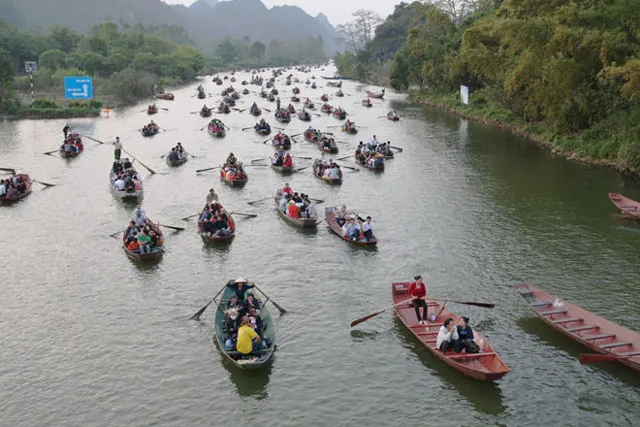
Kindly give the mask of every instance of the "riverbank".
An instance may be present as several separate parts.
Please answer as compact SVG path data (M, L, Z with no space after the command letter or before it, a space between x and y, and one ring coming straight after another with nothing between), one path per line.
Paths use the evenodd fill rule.
M527 122L516 117L508 110L491 105L481 96L471 100L469 105L460 104L458 93L434 93L414 91L409 93L409 98L416 103L432 108L449 112L464 118L496 128L509 131L518 136L529 140L556 155L581 163L593 166L613 169L624 174L640 179L640 146L636 143L640 111L634 110L621 114L613 114L610 118L595 126L573 135L560 135L544 122Z

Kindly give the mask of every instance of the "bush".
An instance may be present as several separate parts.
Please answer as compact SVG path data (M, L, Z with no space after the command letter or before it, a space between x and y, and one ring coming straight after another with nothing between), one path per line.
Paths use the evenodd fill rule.
M60 108L55 102L50 100L44 99L39 99L35 100L31 103L30 108L35 109L51 109Z
M92 101L71 101L68 103L68 107L71 108L94 109L101 109L103 106L103 102L95 100L90 100Z

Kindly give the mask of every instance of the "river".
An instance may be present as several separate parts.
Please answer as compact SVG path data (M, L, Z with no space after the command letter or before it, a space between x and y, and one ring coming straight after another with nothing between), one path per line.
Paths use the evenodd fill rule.
M187 228L183 233L166 232L166 254L158 264L143 267L127 259L118 240L108 236L127 226L133 207L115 199L109 191L108 174L113 149L85 139L86 151L71 162L41 154L59 146L63 120L0 122L0 167L14 167L56 187L37 190L21 203L0 207L1 274L0 424L8 426L200 426L245 425L277 426L540 425L634 425L640 410L638 374L619 366L599 365L581 366L576 357L584 351L536 319L510 286L525 281L635 330L640 330L640 301L637 297L640 227L618 216L606 193L617 192L640 199L639 185L615 172L574 164L504 132L412 104L396 93L369 109L359 106L365 86L346 81L342 89L350 96L330 102L345 107L356 124L366 126L358 136L339 136L342 156L352 153L357 142L375 135L405 149L380 173L346 171L342 187L331 187L312 176L309 168L286 179L267 167L250 167L248 184L242 190L221 185L216 171L197 175L194 170L219 165L231 150L244 162L269 156L274 150L252 133L238 130L255 122L247 112L221 117L232 129L222 141L198 130L208 122L195 113L204 103L192 97L196 84L176 91L176 102L159 101L164 110L152 118L166 131L152 138L142 138L137 130L148 121L143 103L103 118L70 120L72 129L106 142L120 136L127 150L159 173L152 176L138 166L145 180L144 206L153 220ZM351 330L349 321L391 304L390 282L408 279L421 272L431 295L496 303L494 310L452 305L455 312L468 315L513 371L493 384L470 380L438 361L411 337L392 313L385 313ZM270 369L259 373L241 373L226 363L213 343L213 308L198 322L187 320L229 280L239 276L250 278L290 313L275 319L278 348ZM271 202L250 206L246 202L271 196L284 183L333 205L345 203L373 217L379 241L376 251L351 247L320 225L316 233L302 233L278 217ZM259 215L254 220L237 217L238 235L229 246L207 247L197 235L195 222L180 219L198 211L212 185L227 209ZM179 168L169 168L160 157L178 141L197 157ZM316 157L320 151L300 138L291 151L298 156ZM332 117L314 118L311 124L322 129L339 123ZM395 107L403 119L395 123L378 118ZM296 134L308 126L295 118L285 128ZM312 90L301 85L302 95L317 97L331 88ZM222 88L208 78L201 83L216 95ZM256 96L243 98L245 109ZM290 93L281 94L285 105Z

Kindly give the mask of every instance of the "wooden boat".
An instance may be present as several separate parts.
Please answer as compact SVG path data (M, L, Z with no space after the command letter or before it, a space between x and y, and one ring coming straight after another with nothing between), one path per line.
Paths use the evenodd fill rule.
M266 136L270 134L271 132L271 128L269 124L268 126L268 123L266 128L260 128L259 124L256 124L254 127L255 132L262 136Z
M323 102L327 102L329 99L328 95L324 94L320 97L320 100Z
M385 89L382 90L382 91L378 93L367 90L365 91L368 97L371 98L379 99L383 99L385 94Z
M269 363L275 349L275 331L271 316L266 306L267 300L261 300L258 296L254 294L261 307L260 314L264 326L263 331L263 338L271 344L268 348L262 349L247 356L235 350L229 350L225 348L226 335L225 324L225 315L224 310L235 290L225 285L222 291L222 295L218 304L215 316L215 341L222 354L239 369L248 370L254 370L262 368Z
M159 133L159 126L155 125L146 125L141 129L141 133L143 137L150 137L155 135Z
M202 213L198 218L198 233L199 235L205 243L215 243L228 242L232 240L235 236L236 227L235 222L232 217L230 213L225 211L227 215L228 221L228 226L230 230L230 233L226 235L212 235L208 233L205 233L203 228L204 222L200 220Z
M209 134L216 137L221 138L225 136L226 134L226 130L224 124L220 121L216 119L213 119L208 125L207 127Z
M149 105L147 108L147 113L148 115L152 115L158 113L158 108L154 103L153 105Z
M429 320L425 326L417 323L414 307L408 300L412 298L408 295L409 282L398 282L392 284L392 296L394 304L400 304L395 309L397 316L407 328L428 350L432 354L450 366L464 374L475 379L489 381L500 379L510 371L505 363L481 334L474 329L474 340L480 348L479 353L469 354L465 352L456 353L451 350L445 354L440 350L435 348L438 331L447 318L453 318L456 323L459 319L457 315L442 307L439 303L432 301L428 302L429 313L439 313L435 321Z
M377 239L374 235L370 240L361 239L355 241L344 236L344 234L341 227L338 223L335 217L335 212L333 207L328 207L330 208L325 208L325 220L332 232L342 239L355 245L368 246L377 245Z
M618 193L609 193L609 198L622 214L634 219L640 220L640 203L624 196Z
M109 176L111 189L113 195L123 200L135 200L142 196L143 192L143 186L141 182L134 180L134 191L118 190L116 188L115 183L117 179L117 175L114 170L115 161L112 165ZM120 164L124 164L121 158Z
M179 166L187 162L188 160L188 156L185 152L183 157L175 161L172 161L170 157L171 151L165 155L167 164L174 167Z
M292 90L292 92L295 96L296 95L300 94L300 89L298 87L294 87Z
M259 108L250 108L250 114L257 117L261 115L262 114L262 110Z
M365 100L362 100L362 105L366 107L372 107L373 105L369 99Z
M298 116L299 120L304 121L311 121L311 115L309 112L305 111L300 111L298 114Z
M72 146L76 148L75 150L73 149L66 151L64 148L65 143L63 143L59 150L59 154L61 158L65 158L68 159L76 157L83 152L84 148L80 135L75 133L72 133L67 136L68 141L70 139L73 141Z
M202 107L200 110L200 117L211 117L211 116L213 113L213 108L208 108Z
M567 336L571 339L580 343L597 353L608 354L619 356L633 356L615 360L635 370L640 372L640 334L594 314L577 306L561 300L546 292L535 288L527 284L519 284L514 287L537 315L546 323Z
M331 114L333 110L333 108L331 105L324 103L321 107L321 112L329 114Z
M312 167L314 176L318 178L331 185L341 185L342 183L342 172L343 171L339 170L340 174L340 178L333 178L325 177L319 174L319 163L322 161L319 159L315 159Z
M228 114L230 113L230 109L229 105L225 103L226 104L219 105L217 108L217 112L220 114Z
M287 110L289 113L290 114L295 114L296 112L296 111L295 107L291 104L289 104L287 108Z
M141 254L139 250L132 251L128 249L126 242L127 239L126 230L123 234L122 240L123 244L123 248L128 257L137 261L152 261L159 260L162 256L164 252L164 244L162 243L164 238L159 226L154 224L153 230L158 236L159 241L158 245L151 247L151 251L147 253Z
M283 195L282 190L278 190L274 198L276 209L280 216L288 222L293 225L300 228L306 229L313 228L317 228L318 217L310 218L293 218L283 213L279 208L279 204L281 199Z
M344 97L344 93L340 90L338 90L335 94L336 97Z
M341 130L346 133L354 135L358 133L358 130L354 122L351 122L351 126L349 127L346 126L346 122L341 126Z
M384 171L384 158L380 156L379 156L378 160L380 160L380 162L375 166L370 164L369 162L369 158L366 158L364 162L361 161L358 157L358 155L355 155L354 160L355 158L355 161L358 165L370 170L377 171Z
M247 95L251 92L246 88L244 88L242 92L243 95Z
M289 136L285 134L279 133L272 138L272 146L278 150L290 150L291 148L291 140Z
M288 123L291 121L291 117L287 110L280 110L275 112L275 116L276 120L281 123Z
M275 87L269 92L273 95L277 95L279 94L278 90Z
M228 185L232 187L242 187L248 182L248 176L245 171L239 178L237 174L225 165L221 167L220 177L223 182ZM238 163L238 168L242 169L242 163Z
M316 83L314 81L311 86L311 89L316 89L317 87Z
M328 83L327 81L327 86L332 87L341 88L342 86L342 81L335 82L329 81ZM339 80L341 78L337 77L339 78L330 78ZM329 79L329 78L322 76L325 79Z
M300 98L299 97L294 95L294 96L291 97L291 101L294 102L300 102Z
M172 101L176 98L175 97L173 93L162 93L164 94L160 94L156 95L156 98L159 99L165 100Z
M333 154L337 154L339 151L338 147L334 139L324 135L323 134L317 143L319 149L326 153Z
M401 118L397 115L396 115L391 111L387 113L387 119L393 121L399 121L400 119Z
M198 99L205 99L206 97L206 93L203 91L198 91L197 96Z
M293 163L293 157L292 160L292 165L290 166L281 166L275 164L278 155L280 155L285 156L286 154L284 150L279 150L281 151L277 151L271 159L271 167L282 174L288 174L293 172L294 170L295 165Z
M315 106L313 102L309 100L306 100L304 103L304 107L307 109L311 109L311 110L315 109Z
M347 112L341 108L336 108L338 109L334 109L332 113L333 117L340 120L345 120L347 116Z
M303 134L304 139L309 142L317 143L320 139L322 137L322 133L317 129L309 127L309 128L304 131Z
M11 190L4 195L0 197L0 203L5 204L9 204L14 203L18 201L27 197L32 191L32 180L28 174L16 174L17 179L20 179L25 185L25 189L22 193L16 194Z
M272 94L268 94L266 98L267 100L267 101L271 102L275 102L275 100L276 100L274 95Z
M227 96L223 99L223 103L226 105L221 109L220 107L218 108L220 112L226 114L229 109L229 107L232 107L236 105L236 101L233 97L229 96Z

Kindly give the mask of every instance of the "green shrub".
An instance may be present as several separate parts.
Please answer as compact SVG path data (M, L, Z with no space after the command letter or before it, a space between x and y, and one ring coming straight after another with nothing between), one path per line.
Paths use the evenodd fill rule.
M59 108L57 104L53 101L45 99L36 99L31 103L30 108L35 109L52 109Z

